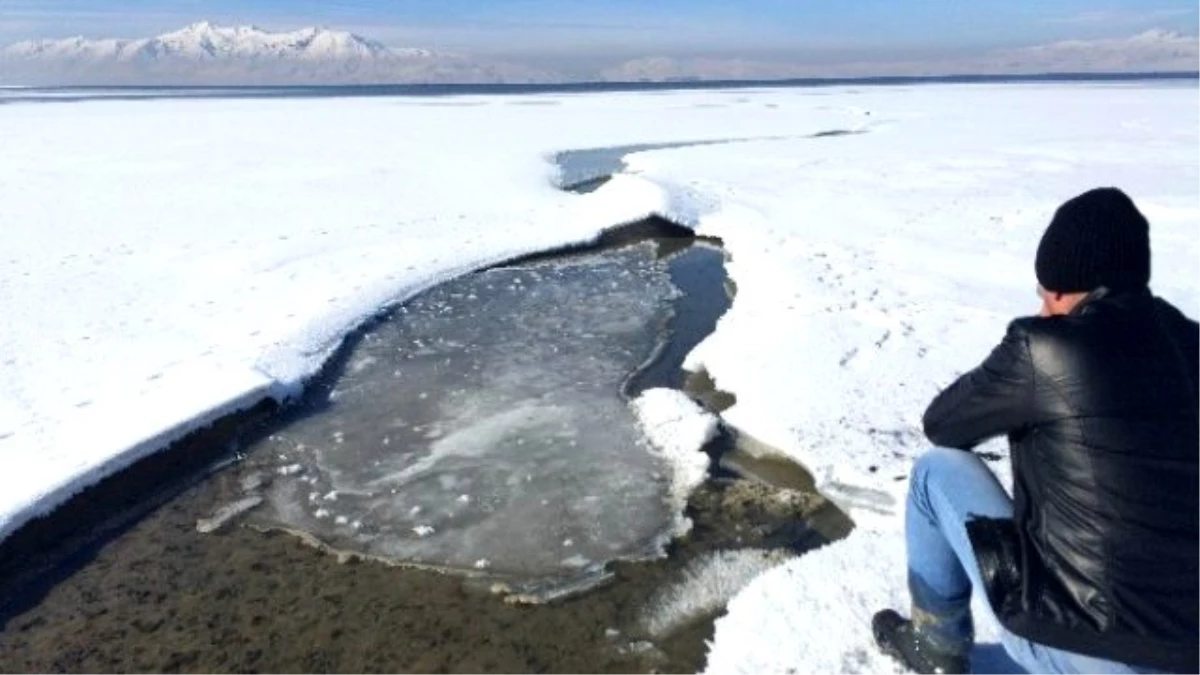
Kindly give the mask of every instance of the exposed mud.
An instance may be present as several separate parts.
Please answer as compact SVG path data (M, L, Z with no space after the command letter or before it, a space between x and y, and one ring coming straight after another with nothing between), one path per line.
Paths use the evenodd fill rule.
M10 616L0 637L0 659L6 671L211 671L597 672L694 672L704 667L705 640L712 637L712 616L689 623L667 637L643 634L641 618L654 591L677 581L688 562L708 551L737 548L778 548L799 552L825 542L825 536L804 524L830 506L819 497L795 491L773 490L744 481L725 481L702 486L691 499L692 533L674 544L669 558L649 563L615 563L610 583L582 595L546 605L514 605L455 576L364 562L344 562L283 533L264 534L245 527L230 527L215 534L200 534L195 525L227 498L203 483L178 496L96 551L90 561L51 589L35 605Z
M668 634L648 635L643 620L656 593L680 581L688 564L714 552L746 548L797 554L845 535L848 525L832 505L800 483L740 480L718 467L722 453L737 442L730 430L709 451L714 457L714 478L693 493L687 513L694 524L690 533L671 544L668 557L648 562L611 562L609 582L586 593L538 606L511 603L467 577L334 556L284 532L263 532L239 525L237 512L221 510L240 499L229 482L207 478L239 457L245 443L271 432L283 417L272 403L264 403L253 410L231 416L87 490L49 516L30 524L0 544L0 663L5 671L91 671L694 672L702 668L717 611L686 620ZM682 341L626 383L628 395L651 386L680 387L717 412L733 404L733 397L716 389L705 374L684 374L681 359L708 332L729 303L728 284L704 271L678 281L683 290L725 303L701 316L689 308L673 328ZM658 240L662 256L695 243L687 231L658 220L608 233L599 249L647 239ZM320 381L345 367L344 358L335 357Z

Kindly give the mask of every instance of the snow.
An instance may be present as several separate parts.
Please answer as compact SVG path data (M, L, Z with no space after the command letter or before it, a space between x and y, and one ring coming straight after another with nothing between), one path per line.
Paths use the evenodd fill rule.
M388 56L389 49L380 44L346 32L313 27L293 31L274 33L252 26L217 26L207 22L197 23L151 38L129 40L115 39L87 39L82 36L57 40L34 40L15 43L3 49L4 55L17 58L50 59L120 60L178 58L205 60L238 58L255 59L284 59L351 60Z
M380 44L347 32L311 27L294 31L274 33L252 26L239 26L223 27L202 21L147 41L151 45L164 47L195 58L218 58L222 56L236 56L256 58L272 57L281 58L292 56L304 59L354 59L369 58L386 52L387 48Z
M674 631L690 622L719 611L754 578L795 556L783 550L770 551L747 549L717 551L707 554L690 563L683 571L680 579L656 594L649 604L642 619L643 628L652 638L669 637Z
M956 54L950 58L934 56L902 60L896 58L834 62L818 61L760 60L714 56L682 58L659 56L637 58L600 71L601 79L619 82L663 81L686 79L731 80L847 77L974 75L987 74L1100 73L1196 73L1200 44L1196 37L1156 28L1129 36L1067 41L988 50L975 55Z
M646 390L631 404L642 431L660 456L666 460L672 471L670 495L671 504L680 521L675 531L679 535L685 534L691 527L690 520L683 515L689 494L704 481L707 475L709 457L699 450L718 434L718 420L715 415L705 410L680 391L662 388Z
M1037 309L1032 263L1039 236L1058 203L1093 186L1118 184L1132 195L1153 223L1154 289L1194 318L1200 305L1196 280L1198 203L1197 110L1194 90L1082 89L999 87L967 90L912 89L903 97L871 91L853 99L878 121L864 134L828 138L683 148L627 157L630 171L668 191L668 214L682 214L700 233L722 237L733 261L727 266L739 293L713 335L689 355L689 367L706 369L719 387L738 397L723 419L811 469L819 489L850 513L860 530L816 557L806 556L754 582L718 622L708 668L714 672L773 672L792 668L868 673L880 669L865 632L872 611L888 606L908 607L903 601L902 558L877 552L902 549L903 497L912 460L926 447L919 416L938 389L981 361L1000 338L1009 319ZM693 193L720 194L721 207L695 217ZM1004 481L1011 481L1006 460L994 464ZM1007 457L1003 441L981 448ZM778 648L781 633L790 635L786 652ZM796 607L795 613L777 612L780 603Z
M752 581L718 622L708 665L713 672L887 671L864 632L870 611L903 604L900 502L911 460L925 448L918 417L937 390L984 358L1012 317L1034 311L1033 251L1055 206L1091 186L1118 185L1131 194L1152 222L1155 291L1196 317L1200 167L1196 86L1051 84L576 95L538 94L536 107L505 97L47 103L0 105L0 288L10 319L0 331L0 537L79 490L231 410L296 393L351 329L381 309L451 277L521 254L590 240L605 227L656 212L724 241L738 293L731 310L687 360L738 398L723 419L811 469L819 488L850 512L860 527L847 539L778 567ZM626 156L624 173L588 196L561 193L548 158L564 150L733 139L726 143L649 150ZM836 129L859 133L812 137Z
M1029 71L1039 67L1044 72L1170 72L1196 72L1200 44L1195 37L1161 29L1150 29L1128 37L1088 40L1073 40L1002 50L993 55L993 61L1000 67L1012 67L1017 64Z
M726 606L727 616L718 619L716 636L704 672L714 673L904 673L898 663L875 648L870 628L871 616L882 607L894 607L907 615L909 604L906 587L904 539L894 532L859 529L843 540L777 565L756 578ZM981 596L973 599L977 644L972 656L972 673L1023 673L1002 649L995 621L980 618L991 615Z
M1195 73L1200 44L1196 37L1156 28L1126 36L1087 39L989 49L976 54L879 60L866 55L856 60L757 59L716 55L678 58L647 54L610 66L554 71L524 63L411 47L391 47L346 31L316 27L274 32L251 26L222 26L203 21L158 36L130 39L108 37L25 40L0 49L0 74L8 83L100 86L143 85L312 85L404 83L542 83L604 81L627 83L696 80L777 80L801 78L1034 74L1057 73Z
M8 81L79 85L254 85L371 84L405 82L523 82L545 79L543 74L531 67L493 61L473 60L461 55L416 48L392 48L348 32L316 27L273 33L254 26L219 26L203 21L155 37L128 39L78 37L22 41L0 49L0 72Z

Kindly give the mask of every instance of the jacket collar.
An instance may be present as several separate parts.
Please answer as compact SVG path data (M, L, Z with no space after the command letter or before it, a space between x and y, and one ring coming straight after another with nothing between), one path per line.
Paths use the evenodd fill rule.
M1104 286L1100 286L1084 297L1070 312L1068 316L1077 316L1090 313L1096 309L1100 301L1108 299L1114 300L1134 298L1143 296L1148 297L1152 295L1148 287L1136 290L1122 291L1115 292Z

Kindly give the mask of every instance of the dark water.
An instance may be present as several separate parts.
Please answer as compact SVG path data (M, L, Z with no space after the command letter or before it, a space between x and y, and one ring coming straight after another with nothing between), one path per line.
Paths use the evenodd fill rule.
M184 492L90 555L87 563L48 590L33 604L0 618L0 672L695 672L703 667L713 617L701 617L664 636L648 635L642 627L649 597L683 578L689 562L717 548L817 546L825 540L802 527L807 517L823 507L819 500L784 505L776 493L754 492L754 486L717 484L702 487L692 498L693 534L676 545L671 557L655 563L614 563L611 583L583 595L549 605L514 605L463 583L460 577L366 562L343 562L284 533L266 534L236 526L211 535L196 532L196 520L226 498L209 481Z
M33 553L35 527L28 527L0 545L0 578L0 611L0 670L7 672L71 671L602 672L694 672L702 667L714 615L691 616L668 634L648 634L645 617L655 593L685 579L690 564L712 553L730 548L800 552L835 538L816 525L832 507L816 494L773 489L743 481L715 480L694 492L687 513L695 524L689 535L670 544L669 556L650 562L616 562L608 565L609 581L589 592L541 605L514 604L461 576L338 557L282 532L263 532L230 524L213 532L198 532L198 524L240 496L245 484L234 465L209 478L205 469L181 482L181 463L196 455L228 460L292 423L287 412L262 411L234 425L232 437L218 428L158 454L144 464L110 478L55 512L59 530L47 529L42 543L63 544L62 534L103 513L99 539L76 533L81 544L64 543L65 555ZM708 332L728 303L720 251L668 230L656 238L673 282L692 296L665 328L684 340L673 349L659 350L656 361L626 383L625 392L678 382L681 357ZM339 373L353 367L348 349L329 367L326 384L337 386ZM638 227L608 235L605 245L618 245ZM594 252L560 252L559 257L598 255ZM317 382L312 395L329 394Z
M239 481L205 479L213 467L238 455L247 443L289 423L288 414L262 409L218 424L83 493L36 527L27 527L0 545L0 671L254 670L299 671L691 671L701 668L714 616L700 616L669 635L640 634L648 597L681 577L690 561L722 548L807 550L844 534L819 526L832 507L816 494L791 489L795 498L780 501L777 490L723 476L695 492L687 513L696 524L690 536L672 543L670 557L651 563L613 563L610 583L576 598L536 607L514 606L450 574L339 559L286 534L227 527L214 534L197 531L199 523L236 498ZM636 226L605 233L599 248L648 239L657 241L674 285L683 291L668 327L671 337L648 366L638 369L624 385L626 396L654 386L683 387L682 358L711 331L730 302L720 249L698 243L685 255L671 255L693 244L695 238L652 218L645 233ZM347 367L345 355L335 358L327 372L335 373ZM179 95L222 96L229 92L188 90ZM233 95L262 96L260 89Z
M597 254L533 260L464 276L442 284L406 302L392 318L367 331L346 355L347 366L335 379L312 386L293 423L243 449L247 456L237 471L251 486L235 504L266 499L248 515L258 526L306 533L335 550L390 562L456 570L541 600L602 583L609 560L654 558L677 518L667 507L670 467L647 448L623 392L623 382L662 349L677 292L668 270L709 266L723 277L720 252L693 246L665 260L655 256L656 244L646 242Z
M686 377L683 364L688 354L705 338L715 330L717 321L730 308L732 300L726 289L727 278L723 270L724 251L708 244L697 243L684 253L674 257L669 266L671 282L684 294L674 301L675 312L670 328L672 336L651 364L634 375L625 386L631 397L650 388L661 387L683 390Z
M564 673L693 673L702 667L713 616L696 617L666 635L646 633L646 612L655 593L685 578L689 564L717 549L806 550L829 540L808 524L830 508L819 496L792 491L783 499L780 492L742 482L716 480L693 494L688 515L696 523L689 536L672 543L671 556L654 562L618 562L608 566L609 582L583 595L545 605L515 605L460 576L337 558L283 532L266 533L231 525L212 533L198 532L197 524L239 495L243 484L236 466L177 492L56 570L56 578L40 585L35 594L0 609L0 673ZM665 259L674 283L697 296L688 300L697 307L676 306L677 316L666 327L686 339L673 350L659 351L658 368L642 369L643 386L676 382L679 359L709 331L727 302L721 252L701 243ZM286 431L290 422L286 412L242 436L241 450L249 450L253 439ZM336 368L330 387L345 386L335 373L355 367L348 355ZM669 237L661 240L660 253L669 253L683 242ZM313 387L314 395L328 394L329 387ZM103 503L85 503L83 508L105 508ZM107 480L119 484L128 472Z
M893 86L943 84L1018 83L1101 83L1174 82L1196 84L1200 79L1200 72L1183 73L1085 73L1000 75L902 76L852 78L804 78L780 80L719 80L652 82L589 82L546 84L429 84L329 86L210 87L200 86L174 87L39 87L0 89L0 104L21 102L54 103L101 99L106 100L135 100L173 98L316 98L485 95L507 95L716 90L755 88L812 88L838 86Z

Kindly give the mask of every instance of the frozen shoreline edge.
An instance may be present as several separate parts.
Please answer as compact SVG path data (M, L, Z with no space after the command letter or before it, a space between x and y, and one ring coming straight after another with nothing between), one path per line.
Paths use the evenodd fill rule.
M547 247L512 250L482 258L473 263L442 270L417 287L409 287L383 305L371 308L329 337L317 351L320 355L306 371L273 377L259 366L243 375L248 384L225 393L220 400L208 404L201 414L171 421L145 434L134 443L107 455L106 459L94 466L83 467L23 509L11 513L0 522L0 547L33 521L49 516L85 491L128 469L144 459L168 450L174 445L205 433L216 424L231 419L268 401L282 407L303 395L309 383L334 362L349 338L413 298L434 287L465 275L531 258L582 251L601 244L607 234L651 217L663 218L661 205L666 191L642 179L623 175L608 188L580 198L590 202L607 203L606 195L616 193L622 200L635 196L644 204L615 206L623 215L621 220L601 227L585 238L567 239ZM693 231L691 225L670 220L675 224ZM263 360L270 358L270 353L263 355Z
M143 459L169 449L175 444L195 434L202 434L218 422L235 416L267 401L283 406L303 395L310 381L321 373L336 357L349 337L363 329L383 315L429 289L458 277L508 263L539 251L528 251L505 256L498 260L484 260L477 266L459 268L447 274L437 276L437 280L421 286L383 306L376 308L342 331L321 350L322 355L315 368L291 380L271 378L259 368L252 374L259 382L211 405L199 415L180 420L156 433L150 434L135 444L111 456L98 466L92 467L55 488L29 507L15 513L0 523L0 544L34 520L51 514L86 489L118 474ZM586 246L586 242L573 245Z
M259 382L208 408L204 414L180 421L161 433L150 437L81 477L63 484L49 499L42 499L32 508L18 514L0 526L0 552L12 536L39 518L50 515L90 488L118 475L142 460L171 449L178 443L203 436L220 423L234 420L244 413L268 402L274 404L271 416L302 396L312 381L337 360L348 340L411 299L432 288L465 275L538 257L585 252L605 244L606 235L651 218L661 219L690 232L699 240L713 238L699 232L700 219L713 213L702 195L673 193L671 187L622 171L613 175L601 189L581 198L615 209L627 217L597 230L588 238L528 250L512 251L439 273L425 283L362 315L355 322L344 327L318 350L321 356L314 369L288 378L271 377L260 367L253 371ZM685 533L691 522L681 510L673 538ZM721 414L705 411L714 427L724 422ZM212 441L224 445L238 437L235 432ZM781 559L759 571L769 571L787 561ZM693 450L707 461L702 442ZM727 280L736 284L732 271L726 268ZM685 370L694 365L690 354L684 364ZM628 201L632 194L640 204L629 206ZM727 256L732 255L723 241L720 246ZM637 397L629 400L630 406L637 406ZM796 461L780 451L780 457ZM655 443L646 429L647 441ZM656 351L647 362L660 356ZM625 199L625 204L611 203Z

